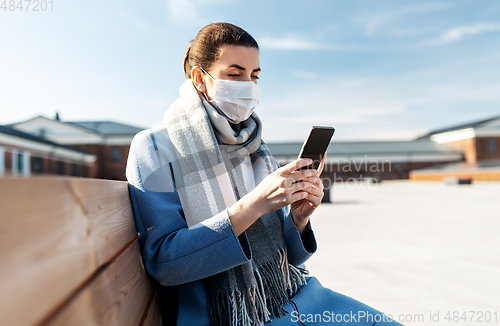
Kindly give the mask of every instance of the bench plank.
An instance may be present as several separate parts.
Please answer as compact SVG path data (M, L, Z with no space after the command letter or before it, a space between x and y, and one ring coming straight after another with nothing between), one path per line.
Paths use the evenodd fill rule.
M2 263L0 267L0 319L4 325L33 325L40 321L71 297L75 290L87 280L137 234L128 197L128 186L126 182L109 181L105 180L43 177L45 178L3 178L0 182L0 206L2 210L0 217L0 259Z
M132 210L128 193L128 183L120 181L81 179L72 179L73 190L84 211L88 217L92 236L96 261L100 263L105 261L114 254L127 242L134 237L137 233Z
M147 278L142 262L139 247L138 240L135 240L128 249L119 256L80 294L66 307L50 320L46 325L51 326L61 326L72 325L76 326L97 325L119 326L126 325L140 325L143 316L148 306L149 300L155 298L153 289Z
M162 325L161 314L158 298L158 296L154 295L152 303L147 312L146 318L141 326L158 326Z

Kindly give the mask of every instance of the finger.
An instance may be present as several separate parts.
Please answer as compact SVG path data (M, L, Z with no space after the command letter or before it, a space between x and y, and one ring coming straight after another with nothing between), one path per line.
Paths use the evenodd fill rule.
M322 189L322 191L324 187L323 180L320 178L319 177L315 178L315 179L311 181L316 187Z
M305 197L305 200L309 201L313 206L313 207L317 208L321 203L323 196L318 196L310 195L310 194Z
M290 187L287 189L292 192L303 191L309 188L314 189L317 189L315 188L314 188L314 184L310 182L304 181L302 182L295 183Z
M324 195L324 191L322 189L316 188L311 188L311 190L304 190L307 191L310 195L322 198Z
M312 159L308 158L299 158L282 167L282 172L290 174L291 173L301 168L309 165L313 163Z
M312 176L314 177L310 177L300 180L302 181L306 181L311 183L317 188L323 189L324 187L322 179L317 176Z
M297 170L290 173L290 175L297 179L297 180L301 180L306 178L313 177L318 175L318 170L312 169L304 169L300 170Z
M318 171L319 171L318 176L321 174L324 168L324 164L326 156L326 151L325 154L324 154L319 166Z
M283 173L282 172L282 177L284 177L283 184L286 189L290 188L293 184L297 183L311 177L315 177L317 173L317 171L313 169L305 169L307 170L303 170L295 171L289 174Z
M304 191L311 195L316 196L323 196L324 194L324 190L317 187L308 187L301 190L299 191Z
M295 202L298 201L305 199L308 195L308 193L304 191L300 191L293 193L290 197L290 204Z
M314 183L307 180L303 180L300 182L288 182L288 185L284 185L287 192L292 193L300 191L305 191L312 194L316 195L320 195L323 191L323 186L321 182L321 181L318 183Z

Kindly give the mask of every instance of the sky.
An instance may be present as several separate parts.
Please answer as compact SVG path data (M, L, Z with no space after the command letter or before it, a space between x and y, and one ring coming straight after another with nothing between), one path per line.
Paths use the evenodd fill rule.
M263 123L263 138L268 141L303 141L311 125L328 125L336 128L335 140L411 140L432 130L500 115L500 2L483 0L416 1L254 0L143 0L139 1L121 0L51 0L45 11L25 7L0 7L0 124L10 124L42 115L52 119L57 111L63 121L114 121L145 128L161 124L164 113L178 96L178 90L184 79L182 64L185 49L201 28L211 22L225 21L238 25L250 33L259 43L261 67L261 101L256 110Z

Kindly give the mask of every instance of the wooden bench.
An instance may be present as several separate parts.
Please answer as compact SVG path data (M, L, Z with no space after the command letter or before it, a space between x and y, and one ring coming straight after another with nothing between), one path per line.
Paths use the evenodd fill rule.
M7 326L40 325L132 325L142 326L161 325L158 297L146 274L142 263L138 236L128 195L127 182L90 179L49 177L24 179L24 178L0 178L0 325Z

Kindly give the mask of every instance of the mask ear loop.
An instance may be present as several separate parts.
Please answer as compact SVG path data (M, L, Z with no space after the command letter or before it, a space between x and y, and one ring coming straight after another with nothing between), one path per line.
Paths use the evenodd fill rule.
M203 67L198 66L202 71L203 73L207 75L215 82L215 79L202 68ZM197 88L194 80L192 80L192 83L195 88ZM206 94L204 93L203 93L205 97L207 100L208 102L208 98Z
M207 75L215 82L215 79L201 67L199 68Z
M204 73L211 78L214 82L215 84L215 79L201 67L199 67L203 72ZM213 105L209 99L207 94L206 93L202 93L204 96L207 102L208 102Z

